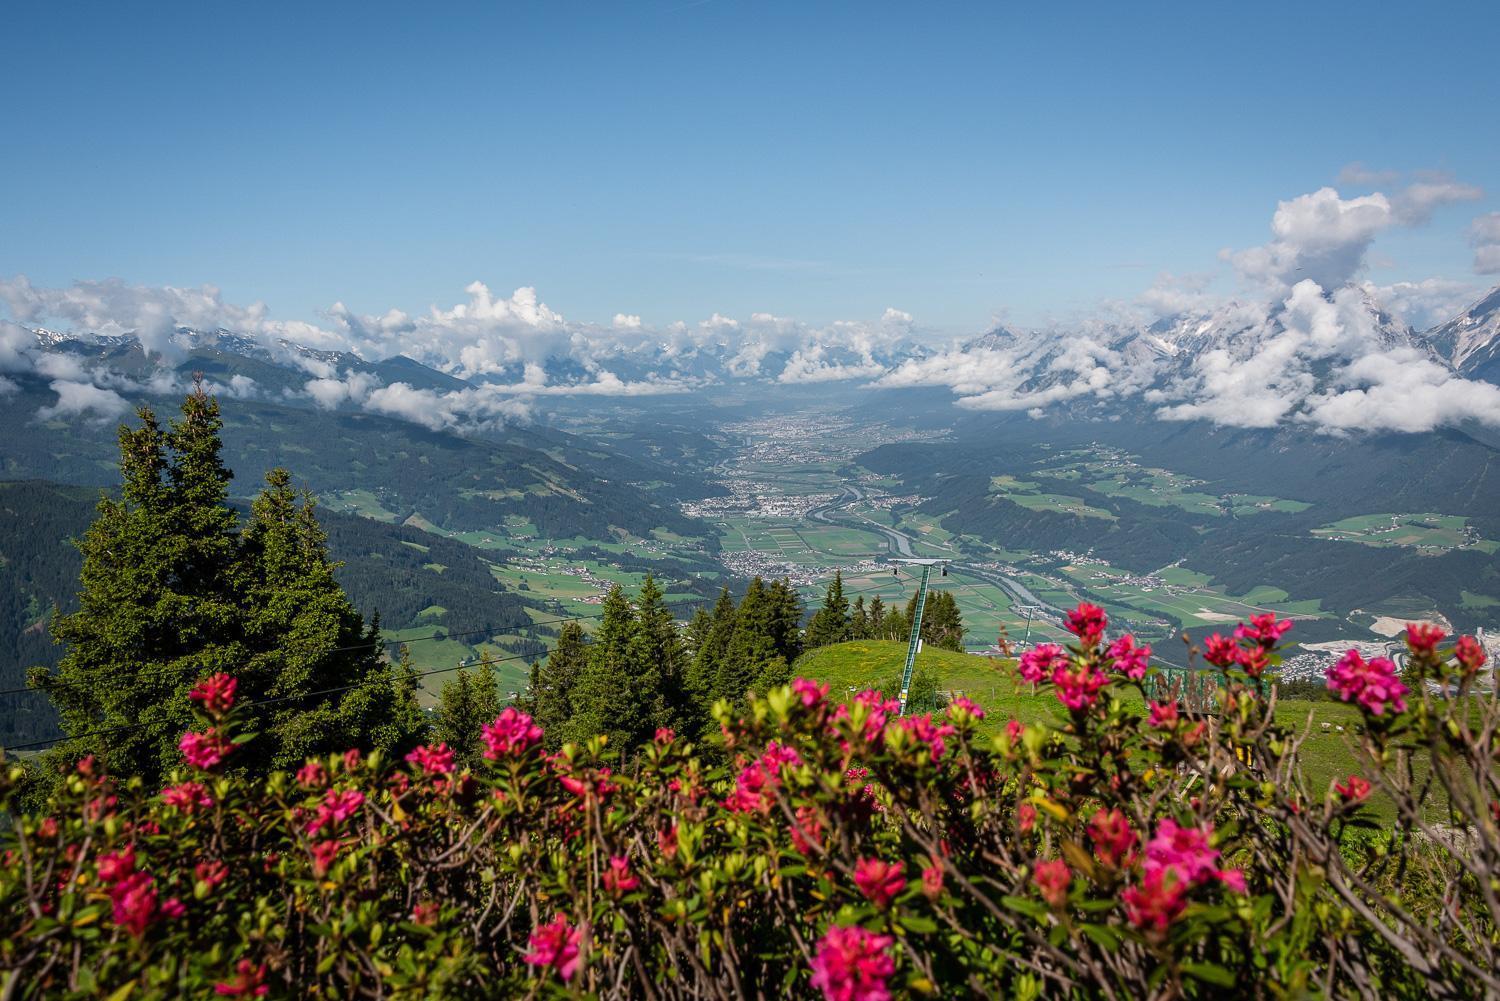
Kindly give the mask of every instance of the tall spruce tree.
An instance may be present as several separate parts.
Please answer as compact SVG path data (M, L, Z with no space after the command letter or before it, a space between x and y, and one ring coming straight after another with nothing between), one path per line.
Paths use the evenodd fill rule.
M686 650L675 619L664 603L664 593L651 574L647 574L635 604L639 628L633 660L637 668L632 681L632 694L641 708L650 710L651 736L661 726L684 731L692 700L688 690Z
M587 637L578 622L566 622L560 628L557 643L538 671L530 693L535 703L534 719L543 727L547 746L554 749L561 745L568 725L576 711L574 701L575 691L587 665L589 654Z
M851 607L850 624L850 639L860 640L869 638L869 618L863 595L858 595Z
M34 674L34 681L57 705L66 738L48 755L59 766L90 753L115 774L135 774L153 783L180 761L176 743L192 719L186 693L200 677L218 670L239 676L241 703L267 702L252 722L261 734L235 753L234 766L257 772L299 760L301 755L352 746L396 748L411 740L420 726L412 671L396 671L379 659L377 630L366 626L338 586L311 503L298 504L285 475L278 473L254 506L244 534L227 499L231 474L221 460L219 404L199 386L183 403L181 416L164 432L150 408L139 409L140 426L120 428L121 499L101 499L98 518L79 544L84 558L77 612L55 618L52 634L68 647L56 675Z
M640 719L650 713L632 701L632 679L636 666L632 657L640 648L635 641L640 627L634 612L620 585L614 585L603 602L603 617L590 647L588 660L573 694L574 713L565 729L565 739L581 742L599 734L608 734L611 745L623 753L629 750L644 727Z
M823 604L811 620L806 631L806 645L809 649L842 642L850 638L851 622L848 602L844 595L841 571L836 571L834 579L827 587Z
M460 764L475 767L479 764L484 748L479 734L482 727L496 718L502 710L493 665L487 653L482 658L472 674L465 668L460 668L454 678L443 685L433 723L434 739L447 743Z
M871 600L868 607L868 620L865 638L872 639L882 639L886 638L883 633L886 613L886 608L880 595L876 594Z
M711 705L720 695L718 684L719 669L728 653L738 615L738 608L726 586L720 592L709 619L709 624L694 652L694 659L689 672L689 687L700 707L700 717L707 719Z

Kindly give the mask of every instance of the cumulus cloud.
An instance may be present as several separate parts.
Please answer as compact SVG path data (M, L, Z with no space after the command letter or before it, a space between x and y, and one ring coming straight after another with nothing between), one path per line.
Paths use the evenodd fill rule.
M1500 212L1491 212L1474 219L1469 230L1471 244L1475 250L1474 271L1479 274L1500 274Z
M1500 386L1458 378L1453 372L1415 349L1397 349L1361 357L1344 368L1337 380L1338 388L1311 398L1302 419L1321 427L1342 431L1391 430L1405 432L1424 432L1440 426L1475 421L1500 426Z
M1406 323L1418 329L1425 329L1452 318L1473 301L1478 290L1472 283L1434 277L1415 282L1397 282L1384 286L1366 282L1361 287L1377 302Z
M373 390L364 402L364 408L372 412L393 416L436 430L457 429L467 430L493 428L511 421L524 421L530 417L530 406L525 401L504 397L487 388L470 389L443 393L428 389L418 389L402 381Z
M92 414L100 423L119 416L131 409L129 403L113 390L100 388L89 383L55 380L50 383L50 389L59 396L56 404L37 410L37 419L44 421Z
M1389 197L1379 191L1344 199L1332 186L1279 203L1271 224L1273 239L1267 244L1237 252L1226 252L1225 256L1246 279L1272 286L1289 286L1303 280L1312 280L1324 288L1335 288L1350 281L1363 266L1367 252L1379 234L1394 226L1418 226L1427 223L1438 206L1481 198L1483 190L1445 177L1423 176Z
M18 384L12 380L4 376L0 376L0 397L2 397L17 392L19 388Z

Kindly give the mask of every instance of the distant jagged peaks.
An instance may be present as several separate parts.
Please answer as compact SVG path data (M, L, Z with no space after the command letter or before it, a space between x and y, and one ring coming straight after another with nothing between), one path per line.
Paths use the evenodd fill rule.
M765 316L755 328L731 324L709 337L634 336L586 342L561 342L541 361L515 356L473 362L431 357L431 345L376 361L349 351L306 346L289 337L257 337L221 328L205 331L182 327L150 340L150 354L133 334L68 333L33 328L36 352L74 356L73 374L58 362L37 370L53 378L75 378L120 391L143 387L163 369L180 374L200 370L235 394L268 396L332 409L361 408L408 418L437 429L492 426L526 416L527 400L548 396L639 397L691 393L716 385L845 383L875 388L942 387L952 391L960 408L1041 415L1205 420L1245 428L1300 423L1326 430L1380 429L1418 431L1475 420L1500 424L1500 287L1445 323L1419 333L1394 316L1366 286L1350 284L1328 291L1307 280L1270 301L1234 301L1194 307L1152 320L1124 314L1042 330L1001 325L945 350L922 344L906 329L876 337L854 327L809 338L808 331ZM92 369L122 375L136 382L120 385L87 375Z

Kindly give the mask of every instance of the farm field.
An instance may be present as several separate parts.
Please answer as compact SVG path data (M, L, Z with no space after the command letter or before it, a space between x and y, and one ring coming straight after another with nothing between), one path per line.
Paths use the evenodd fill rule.
M1037 476L1074 483L1100 494L1122 497L1151 506L1176 508L1200 515L1241 517L1266 512L1297 512L1310 508L1308 503L1271 496L1236 493L1216 495L1196 489L1205 485L1203 481L1162 468L1141 466L1135 457L1118 449L1097 447L1092 449L1076 450L1058 455L1075 461L1045 467L1034 471Z
M1500 542L1479 537L1465 517L1430 513L1378 513L1347 518L1312 530L1313 536L1338 541L1348 541L1376 547L1404 546L1422 551L1443 552L1460 548L1473 548L1488 555L1500 551Z

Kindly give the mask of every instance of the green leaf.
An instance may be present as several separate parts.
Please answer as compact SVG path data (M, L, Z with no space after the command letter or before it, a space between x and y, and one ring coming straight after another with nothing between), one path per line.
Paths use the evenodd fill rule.
M1236 985L1236 978L1230 971L1221 966L1209 963L1189 962L1183 962L1180 967L1184 972L1197 979L1219 986L1230 988Z
M1046 916L1049 912L1048 908L1040 902L1019 897L1011 896L1002 897L1002 903L1009 908L1040 920Z
M930 934L938 930L938 924L932 919L925 916L913 914L902 914L897 917L897 922L903 927L912 932L919 934Z

